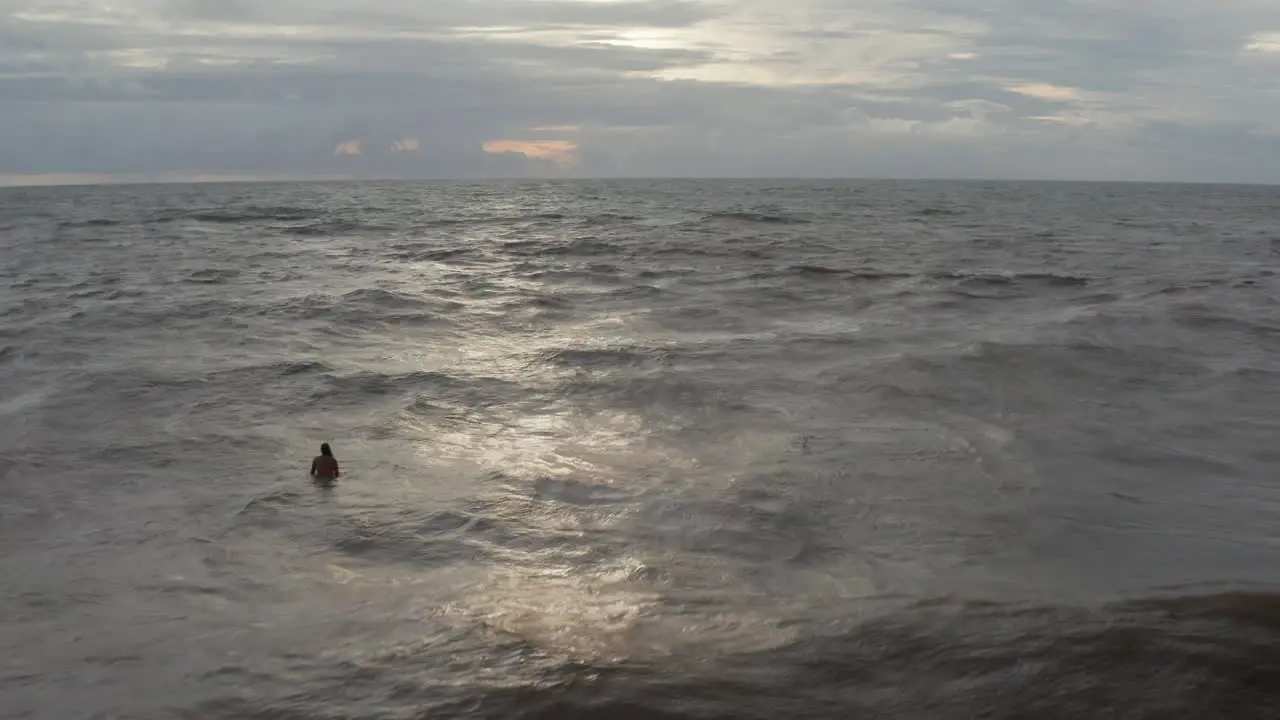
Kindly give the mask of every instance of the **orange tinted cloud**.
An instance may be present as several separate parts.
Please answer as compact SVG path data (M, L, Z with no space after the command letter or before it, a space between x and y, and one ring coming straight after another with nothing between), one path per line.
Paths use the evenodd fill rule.
M1080 99L1080 92L1075 88L1045 83L1030 83L1013 87L1008 89L1018 93L1039 99L1053 101L1071 101Z
M352 156L362 154L363 150L363 141L359 139L353 139L338 144L334 150L334 155L343 155Z
M410 152L420 150L420 141L416 138L409 137L393 142L392 147L394 150L404 152Z
M550 160L559 167L566 168L574 165L577 160L576 152L578 147L575 143L563 140L542 140L528 141L520 140L500 139L485 142L482 147L485 152L493 154L508 153L517 153L522 154L529 158Z

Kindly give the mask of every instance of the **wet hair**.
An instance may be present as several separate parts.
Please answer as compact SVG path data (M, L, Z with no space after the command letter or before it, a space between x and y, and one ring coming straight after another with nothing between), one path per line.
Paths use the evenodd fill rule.
M330 447L328 443L321 443L320 449L321 455L332 457L332 452Z

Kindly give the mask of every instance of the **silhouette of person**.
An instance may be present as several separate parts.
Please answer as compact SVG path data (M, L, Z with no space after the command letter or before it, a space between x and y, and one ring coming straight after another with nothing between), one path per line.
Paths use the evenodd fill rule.
M328 443L321 443L320 454L313 459L310 471L310 475L318 479L332 480L338 478L340 474L339 464L334 456Z

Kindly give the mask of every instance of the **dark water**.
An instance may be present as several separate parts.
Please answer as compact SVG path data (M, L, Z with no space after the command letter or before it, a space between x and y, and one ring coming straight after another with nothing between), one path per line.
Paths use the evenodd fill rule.
M1280 718L1280 280L1280 188L948 183L559 183L178 186L8 190L0 194L0 716L7 718ZM346 473L334 486L313 485L305 471L320 442L330 441Z

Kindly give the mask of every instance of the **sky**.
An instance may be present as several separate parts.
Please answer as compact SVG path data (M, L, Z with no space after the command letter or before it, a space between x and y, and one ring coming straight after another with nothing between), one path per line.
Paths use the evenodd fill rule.
M110 0L0 0L0 184L125 180L422 177L865 177L1280 182L1280 0Z

